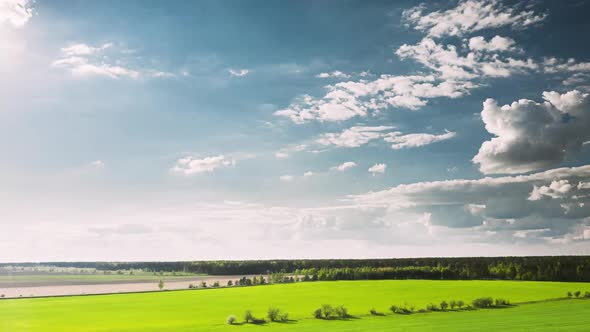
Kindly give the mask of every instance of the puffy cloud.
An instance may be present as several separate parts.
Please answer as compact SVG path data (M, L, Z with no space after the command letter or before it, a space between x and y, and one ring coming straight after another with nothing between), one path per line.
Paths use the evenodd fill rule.
M590 188L580 187L573 184L587 182L590 178L590 165L578 167L554 169L534 174L467 180L462 179L414 183L396 186L386 190L359 195L349 196L353 203L368 208L385 208L391 216L404 214L408 220L421 218L425 213L430 215L430 221L433 226L468 229L472 233L481 236L492 234L495 240L513 241L518 231L538 230L528 235L542 241L560 239L573 240L575 236L580 236L581 229L590 225Z
M105 163L103 161L99 160L94 160L96 161L91 162L89 165L94 168L103 168L105 167Z
M496 53L490 54L478 51L465 54L461 54L457 47L453 45L445 45L438 43L433 38L424 38L418 44L412 45L405 44L399 47L396 53L401 59L413 59L427 67L439 73L441 77L448 80L469 81L482 76L497 77L507 77L513 74L537 69L538 65L531 59L522 60L509 57L503 58ZM500 47L499 45L491 46L496 35L488 44L483 37L472 38L475 47ZM501 44L506 42L502 39L503 43L496 40L496 44ZM478 86L474 84L470 88ZM484 44L477 43L483 41Z
M559 59L554 57L544 58L543 64L543 68L545 72L550 73L573 72L590 72L590 62L579 62L572 58L565 60Z
M395 128L390 126L377 126L373 127L363 126L356 126L344 130L340 133L330 133L322 134L320 138L316 141L320 144L325 145L334 145L340 147L357 147L366 144L372 140L382 138L384 135L383 131L386 131Z
M248 69L229 69L228 71L230 75L236 77L240 77L248 75L248 74L252 72Z
M543 92L544 103L539 103L524 99L500 107L494 99L486 99L481 115L487 131L496 136L490 140L483 143L477 155L473 158L473 162L479 164L480 171L486 174L503 173L513 174L527 172L553 166L563 162L567 156L579 152L584 142L590 139L590 99L589 94L575 90L562 94L555 92Z
M274 113L278 116L283 116L298 124L308 122L313 120L333 122L347 120L357 116L365 117L370 111L374 112L392 107L416 110L426 105L428 99L443 97L456 98L464 95L474 85L469 82L459 82L443 81L432 75L415 75L405 76L381 75L378 79L372 80L348 81L326 86L328 93L318 99L305 95L300 97L288 107Z
M224 167L229 167L235 165L235 160L229 159L222 155L206 157L202 159L195 159L194 157L190 156L185 157L178 160L175 165L171 170L173 172L180 173L186 175L190 175L209 172L212 172L219 168Z
M399 132L395 132L389 133L385 136L384 140L387 142L393 143L391 148L396 149L418 147L453 138L457 134L454 132L447 131L443 134L437 135L422 133L408 134L404 135Z
M534 186L532 191L528 199L533 201L542 199L544 196L554 198L562 198L571 191L575 187L570 184L568 180L560 180L558 181L552 181L549 186Z
M311 171L308 171L304 172L303 176L305 177L309 177L313 176L314 173Z
M506 37L502 37L497 35L488 42L485 38L480 36L476 37L469 38L469 47L471 50L478 51L494 52L501 51L513 51L517 49L515 46L515 42L513 39Z
M331 167L330 170L334 170L336 171L343 172L349 169L356 167L358 165L354 162L350 161L346 162L345 162L337 166Z
M505 6L500 1L494 0L485 0L481 1L473 0L461 1L456 7L443 11L436 11L424 14L424 6L420 6L412 8L403 12L403 18L417 30L426 32L430 36L434 37L451 36L460 36L480 30L505 26L510 26L514 28L523 28L542 21L545 19L546 15L537 15L532 11L518 11L517 9Z
M378 164L376 164L372 166L368 169L368 172L372 173L373 177L374 176L378 174L384 174L386 170L387 166L386 164L382 163Z
M4 24L8 24L15 28L19 28L24 26L30 19L33 15L33 9L32 7L33 1L27 0L0 0L0 25Z

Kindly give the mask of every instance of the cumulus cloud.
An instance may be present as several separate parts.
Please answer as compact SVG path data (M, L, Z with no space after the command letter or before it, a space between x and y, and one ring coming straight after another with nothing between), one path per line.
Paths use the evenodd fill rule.
M519 10L513 7L504 6L500 1L494 0L469 0L465 1L460 1L456 7L442 11L434 11L424 15L425 6L418 6L404 11L403 16L404 20L413 26L417 30L425 32L430 36L434 37L453 36L460 36L485 29L496 28L504 26L509 26L513 28L524 28L544 20L546 16L542 14L537 15L532 11Z
M7 24L15 28L19 28L24 26L30 19L33 15L33 1L27 0L2 0L0 3L0 25Z
M356 167L358 165L354 162L350 161L346 162L345 162L337 166L331 167L330 170L339 171L339 172L343 172L349 169Z
M528 199L533 201L542 199L544 196L554 198L562 198L572 190L575 186L571 185L568 180L560 180L558 181L552 181L549 186L534 186L532 191Z
M348 81L326 86L328 92L322 98L317 98L307 95L300 96L296 101L290 104L287 108L276 111L274 115L286 117L295 123L299 124L315 120L319 121L334 122L347 120L356 117L363 117L372 112L386 109L390 107L416 110L426 105L429 99L442 97L455 98L463 96L470 89L474 87L471 82L461 82L443 81L433 75L411 75L407 76L381 75L378 79L370 80Z
M400 59L413 59L429 70L416 75L389 75L385 74L373 79L360 75L360 80L351 80L325 86L327 92L321 97L306 95L299 96L288 106L275 112L275 115L285 117L297 124L313 121L328 122L338 122L357 117L365 117L387 109L400 109L417 110L427 105L430 99L439 98L459 98L482 85L482 79L506 77L538 70L540 65L530 58L516 57L507 51L519 51L515 41L507 37L496 36L488 40L480 36L472 37L464 47L438 42L435 38L445 35L462 35L466 33L483 29L508 25L515 27L523 27L543 20L545 15L537 15L529 11L518 11L504 6L495 1L478 2L474 1L466 1L458 4L456 8L443 12L438 12L422 15L423 7L418 7L405 12L404 17L418 29L428 34L418 44L405 44L398 48L395 53ZM320 77L333 77L335 73L321 73Z
M481 114L486 130L496 136L490 140L483 143L477 155L473 158L473 162L479 164L480 171L486 174L503 173L511 174L527 172L550 167L563 162L567 156L578 153L584 142L590 139L590 98L588 93L573 90L566 93L550 92L543 92L544 102L540 103L530 100L522 99L509 105L499 106L495 100L489 98L484 102Z
M470 46L481 47L477 52L462 52L454 45L444 45L431 38L425 38L415 45L411 45L405 44L399 47L396 53L401 59L413 59L430 69L439 73L440 77L448 80L471 81L481 77L507 77L517 73L523 73L529 70L536 70L539 66L531 59L517 59L510 57L503 57L498 53L481 52L485 47L490 52L492 47L500 47L499 45L507 42L498 42L496 39L496 45L491 45L497 36L487 43L483 37L477 37L471 39ZM470 87L472 88L477 87L477 84L473 83Z
M231 76L238 77L242 77L247 75L252 72L248 69L229 69L228 71L230 75Z
M503 51L513 51L518 49L515 46L516 43L513 39L496 35L487 42L484 37L480 36L470 38L468 46L471 50L476 51L496 52Z
M386 164L382 163L378 164L376 164L372 166L368 169L368 172L372 173L373 177L374 176L378 174L384 174L386 170L387 166Z
M393 143L392 146L393 149L397 149L417 147L428 145L433 143L450 139L455 137L456 133L454 132L447 131L443 134L436 135L423 133L408 134L404 135L400 132L394 132L386 134L384 139L386 142Z
M304 172L303 176L306 177L310 177L314 175L315 174L311 171L308 171Z
M528 234L542 241L550 239L572 239L580 234L580 227L590 225L590 188L580 188L574 184L588 181L590 177L590 165L578 167L553 169L535 174L466 180L459 179L442 181L421 182L395 186L386 190L358 195L348 197L358 206L375 208L380 207L385 209L392 215L405 215L409 220L421 218L425 213L429 214L431 225L466 229L475 234L490 236L497 240L512 241L517 231L539 230L539 234Z
M222 155L206 157L202 159L197 159L191 156L184 157L179 159L176 163L171 169L172 172L188 175L211 172L223 167L229 167L235 165L235 160L228 158Z
M355 126L344 130L340 133L326 133L321 135L321 137L316 142L322 145L334 145L340 147L358 147L376 139L382 138L385 134L382 132L395 128L391 126L376 126L372 127L368 126Z

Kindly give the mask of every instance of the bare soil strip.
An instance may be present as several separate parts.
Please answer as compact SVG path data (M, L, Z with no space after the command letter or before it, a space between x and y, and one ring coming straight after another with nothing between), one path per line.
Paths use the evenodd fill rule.
M158 280L145 281L137 280L135 281L120 281L96 282L89 281L82 285L78 281L74 283L65 281L61 284L42 285L32 286L23 285L16 287L6 287L0 288L0 296L4 295L4 298L37 297L75 295L104 294L154 291L158 291ZM163 278L165 285L164 290L169 290L188 289L190 284L197 286L204 280L209 287L217 280L221 286L225 286L229 280L236 281L244 276L197 276L190 278L175 279L171 281L167 281Z

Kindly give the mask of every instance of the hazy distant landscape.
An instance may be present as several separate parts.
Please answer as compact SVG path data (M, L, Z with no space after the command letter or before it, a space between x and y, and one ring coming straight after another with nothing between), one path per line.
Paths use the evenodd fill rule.
M590 320L590 257L524 257L520 258L464 258L389 260L321 260L164 262L128 263L71 263L7 265L1 267L0 286L0 326L5 330L33 330L42 327L44 331L74 330L79 331L226 331L262 327L288 331L314 330L331 331L385 330L390 331L420 331L444 328L455 331L469 331L510 326L510 331L585 331ZM253 275L220 275L192 274L185 271L190 269L223 272L267 270L268 274ZM62 319L55 311L69 311L69 319ZM549 281L561 279L586 281L572 282ZM106 295L80 296L92 293L110 293ZM135 269L112 269L131 266ZM298 268L288 271L284 269L289 266ZM153 267L166 269L154 272ZM107 271L96 268L111 267Z

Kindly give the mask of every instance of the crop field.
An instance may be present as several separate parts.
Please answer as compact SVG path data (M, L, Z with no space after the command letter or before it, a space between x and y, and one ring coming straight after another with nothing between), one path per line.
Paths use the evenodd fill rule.
M590 291L590 283L578 283L501 281L437 281L415 280L387 280L383 281L356 281L314 282L260 286L128 294L0 300L0 331L230 331L253 330L302 331L417 331L439 330L466 331L505 329L511 331L587 331L590 324L590 300L582 299L563 300L568 291ZM393 314L387 309L392 305L414 306L418 310L432 303L438 304L443 300L462 300L469 303L475 298L484 296L509 299L516 306L499 309L486 309L420 313L408 315ZM255 317L265 318L267 310L271 305L289 313L289 323L241 324L245 310L251 310ZM353 317L341 320L320 320L312 318L312 312L323 304L344 305ZM236 315L239 324L230 327L225 321L230 314ZM384 316L371 316L368 311L372 308Z

